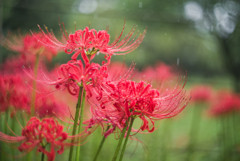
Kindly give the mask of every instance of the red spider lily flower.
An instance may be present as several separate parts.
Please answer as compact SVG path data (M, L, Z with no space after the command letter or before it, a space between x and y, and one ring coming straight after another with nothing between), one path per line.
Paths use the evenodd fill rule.
M11 74L22 73L24 72L22 68L24 66L33 66L35 61L35 58L33 57L28 57L28 59L27 60L21 56L17 56L6 60L3 64L0 65L0 73L3 74Z
M56 93L51 92L50 94L50 89L49 89L44 86L40 84L38 84L38 88L36 92L35 111L37 116L41 118L48 117L55 117L57 113L58 116L65 117L67 116L68 107L66 103L62 101L55 95L54 94ZM38 92L39 91L41 92ZM30 102L29 103L30 105Z
M16 143L21 142L21 145L18 147L19 151L24 152L29 152L36 147L38 151L43 153L48 156L48 161L53 161L55 158L56 152L56 148L58 154L62 154L63 153L65 148L71 146L75 146L79 145L79 141L76 141L72 143L71 142L72 139L77 140L79 140L75 138L80 138L81 136L80 134L72 136L68 134L69 133L63 131L64 127L58 123L58 121L54 118L46 118L41 121L37 118L36 117L32 117L28 122L26 126L22 129L22 133L21 136L10 136L0 132L0 141L6 142L9 143ZM44 148L47 146L50 146L50 151L48 151Z
M235 112L239 112L240 110L240 99L239 95L230 92L226 92L220 91L214 99L212 100L213 104L212 104L210 109L209 110L209 114L213 116L222 116Z
M139 79L149 81L158 81L156 82L170 80L172 78L177 75L177 73L173 71L173 68L161 62L162 63L158 63L154 68L150 67L148 67L145 69L140 73L136 76Z
M8 36L9 38L4 40L4 46L10 50L20 53L22 57L26 60L33 60L31 59L37 55L35 54L40 54L41 56L45 56L49 61L53 58L52 57L56 55L58 51L56 49L45 46L41 43L38 42L40 41L44 41L50 43L52 43L47 39L40 33L34 33L34 36L28 34L24 36L21 35L17 36L10 35ZM11 39L13 40L10 40Z
M52 79L47 76L44 71L39 71L38 78L35 80L43 84L55 85L56 88L60 90L67 89L71 95L78 95L79 87L83 85L85 89L87 92L90 91L88 89L90 86L95 87L97 82L103 78L108 76L107 71L107 67L105 66L101 66L98 64L94 63L88 64L84 66L80 59L76 61L72 60L66 64L62 64L56 72L52 74L56 77L57 75L57 79ZM31 73L26 70L25 70L28 75L32 78L35 79ZM92 94L88 93L89 97Z
M38 40L45 45L54 48L58 49L63 50L68 54L75 52L71 59L76 60L79 54L81 54L85 64L90 63L88 58L93 59L96 54L101 53L105 54L105 57L109 63L110 59L112 55L123 55L131 52L137 48L143 40L144 36L145 36L146 30L141 34L137 38L138 32L134 34L136 27L134 26L126 36L121 40L122 35L125 28L125 21L122 31L118 37L109 45L110 40L110 36L107 30L102 30L97 32L95 29L90 29L87 27L83 30L78 30L73 34L68 34L64 26L64 32L62 32L64 40L62 42L57 39L51 31L50 33L46 27L47 34L42 30L40 26L39 27L43 34L46 39ZM61 31L63 31L61 27Z
M155 128L154 121L173 117L180 113L187 105L190 98L185 95L187 94L183 91L186 81L181 88L180 83L176 85L173 90L166 90L165 92L161 92L160 90L152 88L151 84L148 84L142 81L138 83L133 81L127 80L123 80L113 82L107 81L102 84L102 93L100 93L98 97L91 97L90 102L93 106L93 110L96 117L89 121L92 125L94 120L98 120L95 123L99 122L102 123L99 119L100 117L104 121L114 121L114 124L124 127L126 121L129 117L140 118L143 123L139 130L153 132Z
M127 65L121 62L111 62L108 66L108 72L109 74L108 79L111 80L118 79L123 77L127 74L129 70L127 66L125 66Z
M197 85L199 86L194 86L191 91L192 100L191 98L191 100L195 102L207 102L211 101L213 94L212 88L208 86L204 85Z
M24 84L22 78L18 75L0 75L0 112L3 112L9 110L12 112L13 115L15 109L16 110L26 110L26 112L29 108L29 101L30 103L29 95L28 91L23 86Z
M10 111L12 116L18 111L25 111L26 113L30 113L31 96L32 90L23 80L27 78L22 79L22 74L21 76L17 74L13 74L11 75L0 75L0 112L3 112ZM53 93L49 93L50 88L49 90L44 86L39 85L38 88L42 92L37 92L35 106L37 115L42 118L42 117L51 116L55 116L55 113L59 113L57 114L61 116L66 116L66 112L68 109L67 105L61 101L59 101Z

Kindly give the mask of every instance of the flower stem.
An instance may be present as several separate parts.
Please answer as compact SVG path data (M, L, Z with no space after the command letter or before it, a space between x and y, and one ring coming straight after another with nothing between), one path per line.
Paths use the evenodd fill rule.
M75 116L74 120L75 118L74 122L72 135L75 135L76 134L77 126L79 118L79 114L80 108L81 99L83 88L83 86L81 86L79 92L78 101L76 107L76 111ZM73 150L73 146L71 146L70 149L69 157L69 161L73 160L72 159ZM72 143L74 142L74 138L71 142Z
M189 138L189 144L187 148L188 155L187 156L186 161L190 161L194 160L194 152L196 144L198 138L199 130L200 132L201 117L202 113L202 109L200 106L199 108L195 106L194 108L193 106L193 110L191 124Z
M130 125L128 129L127 135L125 139L123 147L121 152L119 161L122 161L123 156L125 151L128 140L132 127L134 119L135 118L131 118L130 123Z
M12 131L15 131L15 120L12 120L15 118L12 118L11 121ZM15 153L15 149L13 148L11 148L12 152L13 157ZM12 160L15 161L15 157L14 156Z
M34 66L34 73L33 88L32 94L31 105L31 116L34 116L35 112L35 106L36 92L36 85L37 87L36 82L36 80L38 71L39 61L39 55L41 54L37 53L36 56L36 60Z
M42 153L41 160L42 161L44 161L44 155L45 157L44 153Z
M105 137L104 135L103 137L97 152L95 156L93 161L96 161L99 154L104 143L106 138ZM106 130L107 132L110 127L109 125Z
M126 130L128 126L129 118L126 123L126 125L123 130L120 137L117 147L117 149L116 150L113 158L112 161L116 161L118 155L122 142L125 135Z
M85 100L86 91L83 89L81 103L80 109L81 107L80 118L79 119L80 121L78 129L78 134L79 132L80 134L81 130L83 119L84 108ZM77 147L76 160L79 161L80 152L81 148L80 150L80 145L78 146Z

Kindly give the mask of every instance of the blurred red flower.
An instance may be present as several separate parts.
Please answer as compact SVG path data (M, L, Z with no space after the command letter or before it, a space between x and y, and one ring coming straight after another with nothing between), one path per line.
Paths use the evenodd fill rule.
M35 58L37 54L41 54L39 55L44 56L50 61L52 58L52 57L57 55L58 50L44 45L41 43L39 43L39 41L43 41L48 43L49 44L51 43L48 39L44 37L42 33L34 33L34 36L28 34L24 36L21 35L17 36L11 35L13 34L8 35L8 38L6 38L3 44L7 49L20 53L20 54L24 60L33 60L33 58Z
M16 74L11 74L7 75L0 75L0 112L3 112L10 111L13 116L17 111L25 111L26 113L30 113L31 95L33 89L31 89L29 85L25 82L28 78L24 78L22 75ZM38 88L41 92L37 91L36 99L35 104L36 112L39 117L54 116L55 116L55 112L56 113L61 116L65 116L66 112L68 109L67 105L61 101L57 99L55 95L54 94L49 92L51 90L46 87L47 86L43 86L39 83Z
M202 85L198 85L193 87L192 86L191 93L191 97L192 95L191 102L193 101L194 102L210 102L213 97L213 91L211 87L210 86Z
M144 80L149 82L150 81L158 82L169 80L173 78L173 77L177 75L177 74L178 73L174 72L173 68L167 65L162 62L160 63L156 64L154 68L149 66L141 71L143 72L138 73L136 76L137 79Z
M213 102L210 109L209 110L209 114L213 116L221 116L229 114L235 112L239 112L240 110L240 96L236 94L229 92L223 91L221 91L217 93L217 95L212 102Z

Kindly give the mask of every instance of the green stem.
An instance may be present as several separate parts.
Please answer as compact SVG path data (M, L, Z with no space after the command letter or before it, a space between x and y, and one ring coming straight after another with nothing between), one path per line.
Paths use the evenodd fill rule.
M112 161L116 161L118 155L122 142L125 135L126 130L128 126L129 118L126 123L126 125L123 130L120 137L117 147L117 149L116 150L113 158Z
M104 135L103 137L97 152L95 156L93 161L96 161L99 154L101 150L106 138L105 137ZM109 125L106 130L107 132L110 127Z
M194 157L194 150L200 129L201 117L202 111L202 107L197 108L199 107L194 106L193 109L191 124L189 138L189 144L187 150L188 150L188 154L186 160L187 161L191 161L195 159L193 159Z
M170 146L171 142L171 131L172 123L172 119L166 119L163 125L164 126L163 128L162 139L163 137L162 144L162 151L161 160L163 161L167 161L168 157L168 150Z
M39 52L36 56L36 61L34 67L34 73L33 88L32 94L31 105L31 116L34 116L35 112L35 107L36 93L36 85L37 87L36 80L38 71L39 61L39 54L40 56Z
M81 130L83 119L84 108L85 100L86 91L83 89L82 97L81 102L81 107L80 105L81 110L80 115L79 121L80 120L78 131L79 134L81 131ZM80 156L80 149L81 151L80 146L81 145L77 146L76 161L78 161Z
M4 130L6 135L7 133L8 135L8 128L6 124L7 123L8 125L9 112L9 110L7 110L5 114L6 118L4 119L7 119L3 121L5 122L6 121Z
M79 92L78 100L76 108L75 118L74 122L72 135L75 135L76 134L77 126L79 118L80 105L81 101L81 96L83 89L83 88L81 85ZM70 149L69 157L69 161L73 160L72 159L73 150L73 146L71 146ZM74 143L74 139L73 138L71 142L72 144Z
M13 117L11 120L12 131L15 131L15 121ZM11 148L12 152L12 155L14 156L15 155L15 151L14 148ZM15 161L15 157L13 157L13 160L14 161Z
M44 156L45 156L43 152L42 154L41 161L44 161Z
M122 161L123 156L125 151L128 140L132 127L134 119L135 118L131 118L130 123L130 125L128 129L127 135L125 139L123 147L121 153L119 161Z

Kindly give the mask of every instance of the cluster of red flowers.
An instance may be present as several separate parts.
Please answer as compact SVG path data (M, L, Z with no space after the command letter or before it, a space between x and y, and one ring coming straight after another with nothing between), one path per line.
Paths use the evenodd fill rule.
M41 33L32 33L33 36L28 35L21 40L15 39L14 43L8 40L6 44L11 49L27 55L30 52L36 54L45 54L49 60L58 50L62 50L69 54L74 53L71 60L52 72L53 77L45 74L41 69L37 74L25 68L24 71L35 81L40 82L39 88L44 91L42 84L54 85L55 88L61 90L67 89L71 95L79 96L82 88L86 91L87 97L91 107L92 118L84 122L86 131L88 131L95 125L100 125L104 128L109 125L110 129L104 133L105 137L119 129L121 130L126 127L129 118L139 118L143 121L140 129L129 129L133 131L145 131L152 132L155 130L154 121L173 117L180 113L186 106L190 98L183 89L187 81L179 81L174 88L153 88L152 85L143 81L137 82L129 80L129 76L132 72L133 68L127 69L123 68L122 72L126 72L125 74L109 72L108 67L112 55L123 55L131 52L137 48L143 40L146 30L141 34L135 33L135 25L126 36L121 39L125 26L125 22L123 28L119 36L110 44L110 36L107 30L97 31L87 27L83 30L78 30L73 34L68 34L66 30L61 28L64 40L60 41L54 36L53 32L49 32L47 28L45 33L39 26ZM12 142L24 141L19 148L20 151L28 151L34 147L38 147L39 151L44 153L48 156L49 160L54 160L55 156L55 152L54 148L60 147L58 153L62 153L64 146L71 144L65 143L66 139L79 137L79 134L70 137L67 133L63 132L63 127L59 125L55 119L44 119L41 121L33 117L22 131L22 136L14 138L0 132L0 140ZM43 96L37 93L36 98L41 97L46 100L39 103L35 102L36 110L44 117L46 113L43 112L58 109L58 112L65 110L59 101L55 102L51 95ZM156 70L149 69L145 72L151 75L153 71L156 81L160 78L166 80L171 77L170 67L160 63ZM12 93L11 99L16 100L23 99L26 95L17 87L7 85L17 91ZM99 53L105 54L106 64L103 60L102 65L90 61ZM52 144L50 152L46 151L43 147L48 143ZM14 90L10 89L6 89L6 95ZM26 104L29 105L29 98L26 98ZM80 54L83 61L77 59ZM20 103L19 107L24 108L23 103ZM14 96L19 93L23 96Z

